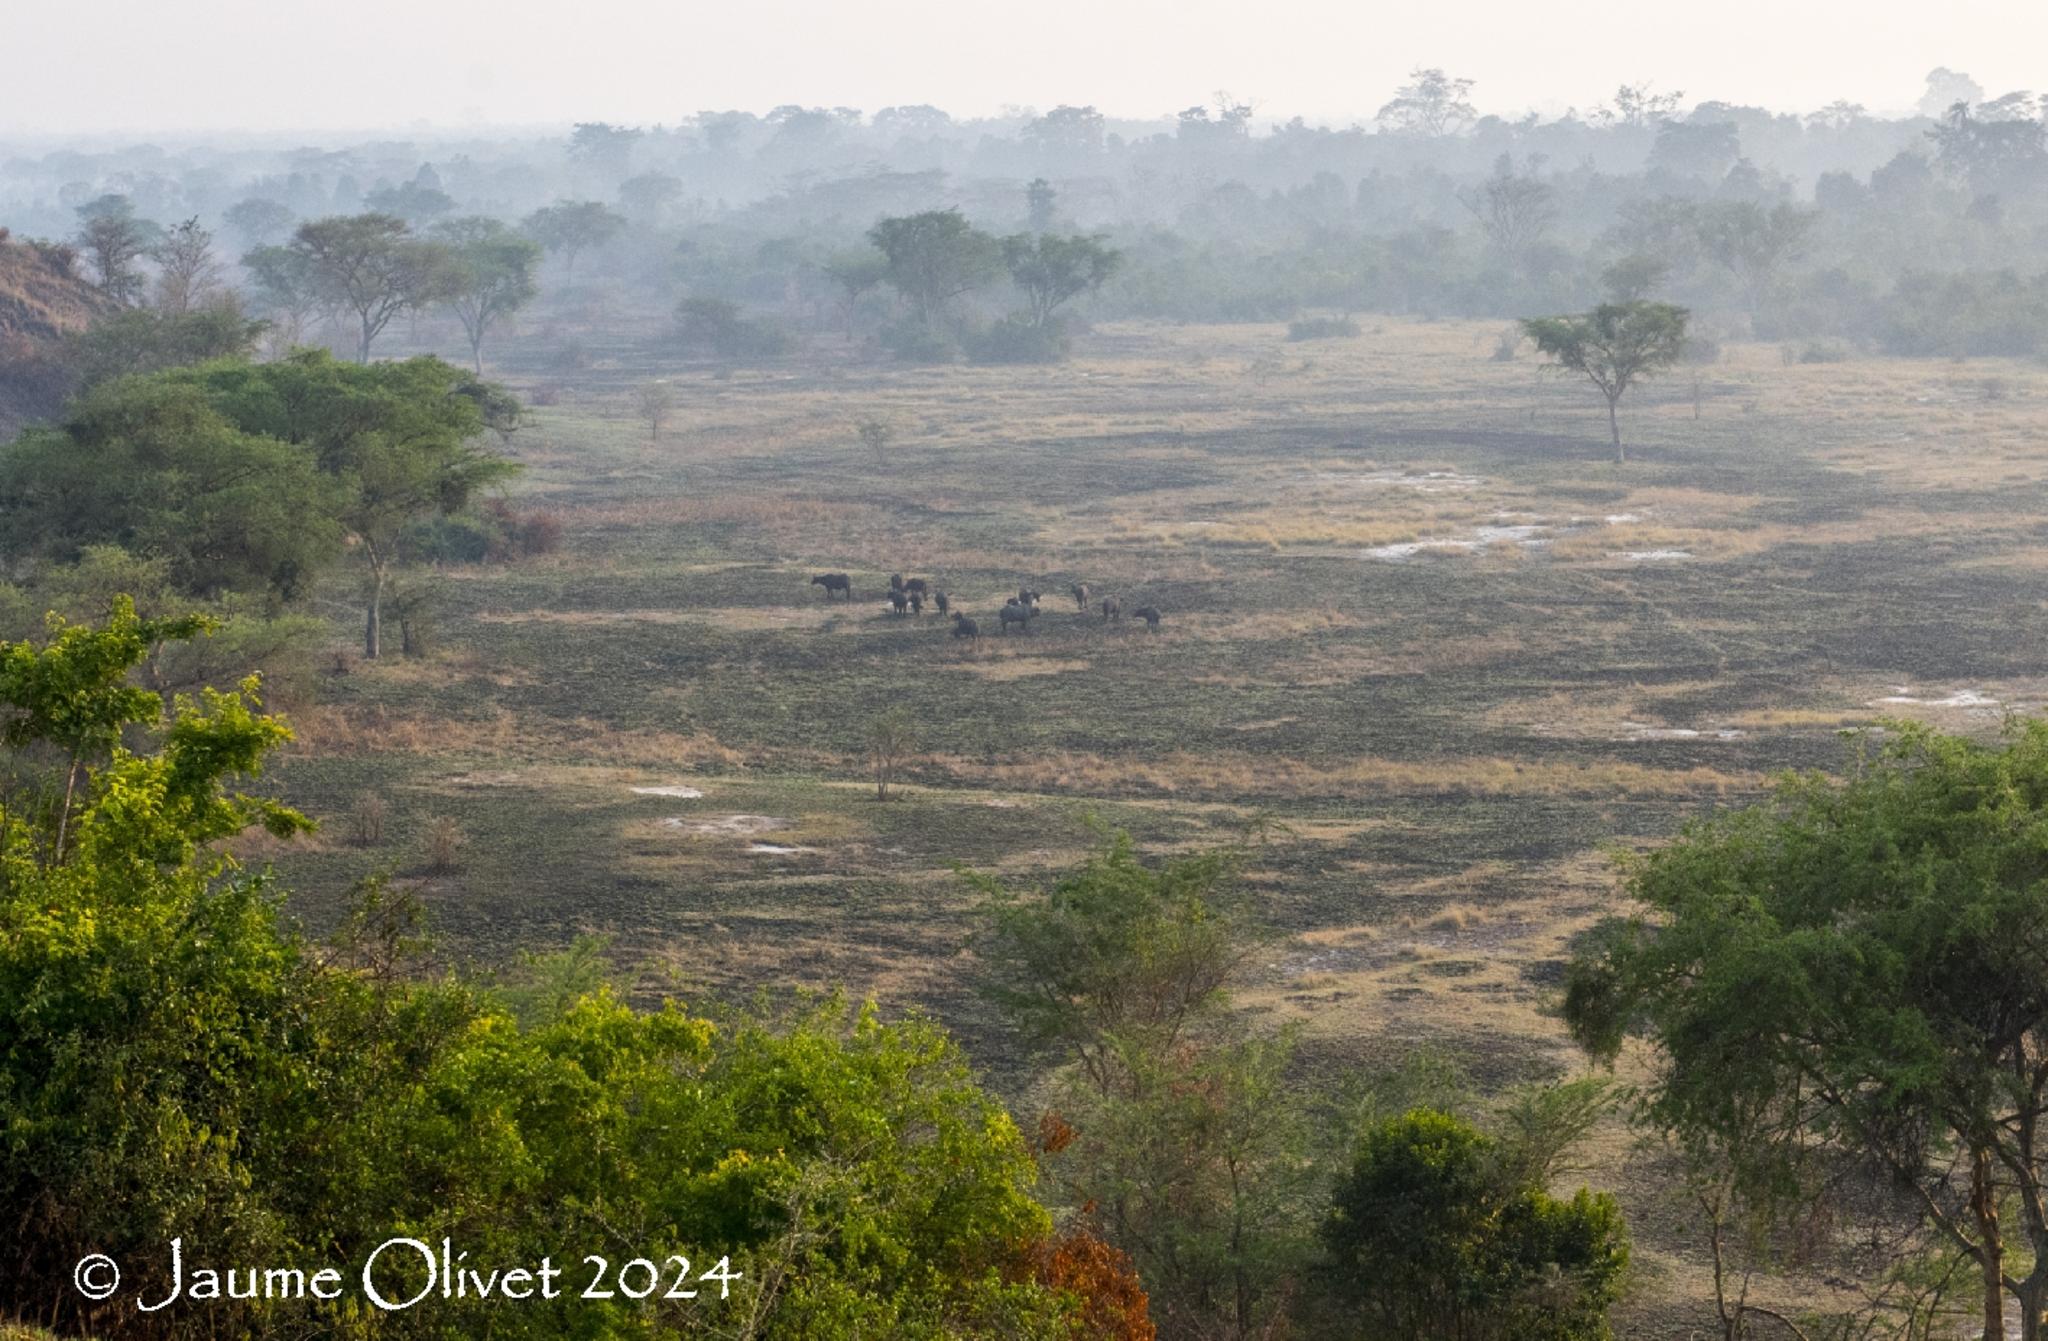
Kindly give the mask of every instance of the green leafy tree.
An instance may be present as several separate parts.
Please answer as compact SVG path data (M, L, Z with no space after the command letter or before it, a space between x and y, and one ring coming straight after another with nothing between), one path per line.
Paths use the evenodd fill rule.
M548 253L562 255L566 277L573 280L574 263L582 252L609 242L625 227L626 219L598 201L565 201L544 207L528 215L521 226L526 235L544 247Z
M249 277L254 309L268 322L267 328L287 351L302 343L307 325L329 304L326 294L319 283L314 259L304 249L282 245L259 246L242 256L242 266Z
M1618 403L1629 388L1676 363L1686 349L1688 310L1664 302L1605 303L1586 314L1523 320L1524 331L1557 368L1586 376L1601 392L1606 400L1617 463L1627 458L1618 422Z
M289 600L340 550L342 533L335 514L341 497L336 481L302 448L234 425L196 386L160 376L117 380L84 396L59 426L31 429L0 452L0 549L13 556L70 562L89 546L110 544L163 561L172 588L192 598L247 591Z
M2048 829L2048 724L2029 720L1988 744L1901 724L1843 780L1805 775L1784 782L1772 802L1698 824L1636 866L1629 885L1644 914L1607 928L1569 972L1565 1014L1577 1038L1607 1058L1631 1035L1654 1045L1645 1119L1734 1173L1751 1196L1797 1205L1811 1161L1834 1154L1879 1167L1911 1198L1911 1209L1968 1260L1982 1283L1983 1338L2040 1338L2048 1327L2048 1154L2038 1138L2048 1120L2048 961L2038 951L2048 903L2041 833Z
M1356 1311L1362 1334L1373 1341L1404 1341L1419 1337L1454 1337L1474 1341L1602 1341L1611 1336L1606 1314L1619 1295L1629 1255L1619 1208L1610 1196L1581 1190L1568 1200L1557 1199L1504 1163L1496 1141L1449 1114L1419 1108L1374 1125L1362 1137L1352 1166L1338 1182L1323 1230L1333 1288Z
M367 213L306 222L299 227L290 246L302 264L303 279L325 303L353 314L358 323L357 361L368 364L374 340L397 315L441 302L452 290L454 275L447 247L414 237L405 221L389 214Z
M885 259L887 281L908 299L919 321L929 327L937 320L951 300L987 282L1002 264L1002 246L996 238L973 227L958 210L950 209L881 219L867 235Z
M1098 290L1121 266L1123 255L1099 237L1017 234L1002 240L1002 256L1014 282L1027 295L1032 324L1042 330L1052 322L1058 308L1073 297Z
M69 341L65 353L82 393L121 376L151 373L221 358L248 356L269 326L267 322L249 318L233 300L224 301L180 312L148 308L119 310L102 317Z
M1286 1081L1293 1034L1252 1034L1228 1010L1228 989L1265 938L1228 880L1244 855L1235 847L1146 866L1121 832L1040 898L1019 897L984 877L975 882L991 899L976 950L985 967L984 990L1029 1043L1069 1063L1048 1088L1054 1106L1040 1125L1048 1172L1080 1219L1133 1259L1150 1293L1153 1313L1171 1335L1267 1336L1313 1251L1308 1116Z
M213 407L240 430L284 442L304 450L337 488L333 516L352 538L366 568L364 652L372 659L380 654L382 602L406 532L419 521L460 511L477 491L512 474L516 465L479 444L492 416L502 411L496 391L443 361L425 356L394 363L349 365L321 351L308 350L268 364L220 363L166 376L200 389Z
M472 217L437 225L434 234L452 250L452 274L447 301L462 323L471 343L474 371L482 375L481 346L489 330L530 302L538 292L535 275L541 252L539 245L492 218Z
M982 989L1019 1029L1027 1043L1077 1063L1097 1089L1127 1089L1123 1054L1136 1043L1158 1053L1173 1051L1199 1022L1224 1006L1229 985L1263 941L1246 901L1227 881L1244 854L1236 847L1207 852L1152 867L1141 862L1128 835L1118 831L1082 865L1060 878L1043 897L1024 897L983 876L972 880L988 899L987 923L975 946L988 972Z

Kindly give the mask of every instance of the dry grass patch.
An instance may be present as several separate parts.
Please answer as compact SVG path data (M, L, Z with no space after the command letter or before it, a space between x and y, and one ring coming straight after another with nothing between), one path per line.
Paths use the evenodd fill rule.
M983 784L1108 795L1130 792L1197 797L1261 796L1366 798L1393 795L1460 796L1716 797L1755 791L1763 784L1758 776L1706 768L1664 769L1617 761L1529 762L1488 757L1435 761L1364 760L1328 765L1282 756L1219 753L1206 755L1172 754L1148 761L1112 758L1092 753L1066 752L1057 755L997 762L952 758L934 760L955 777Z
M994 682L1006 682L1089 670L1091 663L1085 660L1019 655L996 655L985 657L972 657L940 663L944 668L966 672Z

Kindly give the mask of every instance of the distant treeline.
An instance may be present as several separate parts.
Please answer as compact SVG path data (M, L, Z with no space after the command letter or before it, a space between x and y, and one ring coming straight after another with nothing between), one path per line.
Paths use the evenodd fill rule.
M1796 115L1626 86L1595 108L1550 119L1481 114L1469 81L1422 69L1366 124L1336 127L1263 120L1229 97L1155 122L1115 122L1090 106L964 122L931 107L702 112L669 126L579 125L561 138L399 140L281 150L232 143L16 155L0 174L0 224L76 248L79 272L125 300L141 302L187 224L218 238L223 283L248 293L258 313L346 348L345 331L308 322L336 308L278 298L278 252L311 222L376 214L474 251L489 220L545 249L539 288L590 315L720 301L737 310L694 309L695 329L726 323L726 358L774 358L813 340L880 333L913 302L895 285L849 282L877 222L951 209L988 236L1097 236L1122 262L1073 307L1080 316L1271 322L1317 312L1513 317L1583 308L1614 294L1617 266L1636 292L1691 307L1711 335L1843 341L1910 356L2032 354L2048 349L2048 98L1987 92L1954 71L1933 71L1916 115L1886 119L1847 102ZM1019 306L993 266L949 300L999 356L1058 350L987 325ZM108 217L133 222L133 234L109 236Z

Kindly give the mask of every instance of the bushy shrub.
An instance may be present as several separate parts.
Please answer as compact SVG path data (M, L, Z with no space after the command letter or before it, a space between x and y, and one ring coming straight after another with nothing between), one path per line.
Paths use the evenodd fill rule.
M1063 323L1056 320L1040 325L1024 314L1011 314L970 335L967 349L975 362L995 364L1052 363L1066 358L1071 345L1071 339Z
M1299 318L1289 323L1287 339L1291 341L1302 341L1339 338L1354 338L1360 335L1360 326L1349 317L1324 317Z
M675 312L679 334L683 345L726 358L773 357L787 352L793 343L787 333L769 322L743 315L737 304L722 298L694 297L682 300Z
M559 517L548 511L520 512L502 499L490 499L471 511L436 517L411 527L403 537L401 556L414 563L455 564L505 563L518 558L552 553L560 548L563 530Z
M962 355L961 343L948 332L913 317L905 317L887 324L878 333L879 342L894 358L913 363L938 364L958 362Z
M1612 1335L1605 1314L1618 1297L1628 1260L1628 1243L1614 1198L1582 1190L1570 1199L1555 1198L1503 1158L1498 1142L1453 1116L1419 1108L1375 1125L1364 1135L1352 1166L1338 1183L1324 1233L1333 1290L1357 1309L1363 1336L1379 1341L1455 1336L1504 1341L1603 1341Z

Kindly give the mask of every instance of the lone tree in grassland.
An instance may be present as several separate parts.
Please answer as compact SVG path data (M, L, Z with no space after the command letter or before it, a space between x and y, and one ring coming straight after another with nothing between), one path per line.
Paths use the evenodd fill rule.
M650 432L650 441L658 443L664 426L667 422L675 404L674 390L670 383L664 379L651 382L642 387L638 394L638 405L641 416L648 424Z
M887 467L886 449L894 436L894 428L886 421L878 418L866 417L856 422L856 432L862 444L876 459L878 465Z
M890 789L915 748L915 726L910 714L901 709L892 709L875 718L869 727L867 741L878 801L890 800Z
M1556 367L1585 375L1605 395L1617 463L1627 461L1618 423L1618 401L1630 387L1677 362L1685 350L1689 312L1684 308L1663 302L1606 303L1585 314L1524 319L1523 330Z

